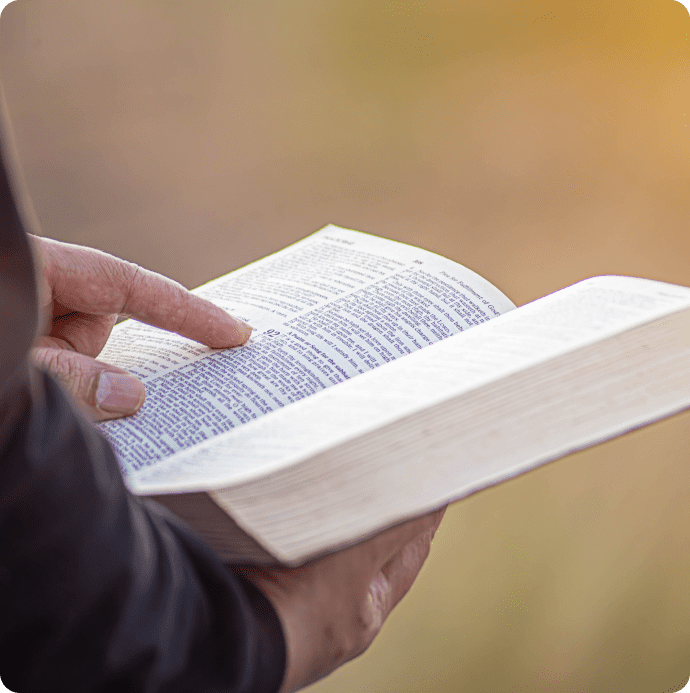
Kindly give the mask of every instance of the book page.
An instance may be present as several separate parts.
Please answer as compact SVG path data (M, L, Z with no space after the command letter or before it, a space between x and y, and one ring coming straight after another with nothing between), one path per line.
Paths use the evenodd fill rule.
M434 406L445 401L608 337L613 337L645 323L690 306L690 290L653 281L623 277L600 277L584 281L508 313L494 320L343 384L339 388L322 392L296 405L172 457L157 468L144 470L131 481L136 493L152 493L179 490L219 489L267 474Z
M146 382L146 403L135 416L97 424L114 447L125 476L146 468L171 455L358 375L473 327L514 308L514 304L490 283L465 267L424 250L361 233L330 226L291 247L209 283L193 291L251 324L256 329L247 345L233 349L214 350L174 334L130 320L116 326L99 359L128 370Z

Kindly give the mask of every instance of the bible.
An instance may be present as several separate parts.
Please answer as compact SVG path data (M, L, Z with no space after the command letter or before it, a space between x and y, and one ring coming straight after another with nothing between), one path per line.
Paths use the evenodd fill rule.
M147 399L136 416L97 424L114 448L126 485L135 494L153 499L191 525L224 561L250 565L294 565L361 540L385 528L467 496L563 456L690 407L690 288L644 279L608 275L587 279L518 308L496 287L464 266L418 248L332 225L281 251L205 284L194 291L254 326L251 339L241 347L218 350L130 319L116 326L99 358L131 372L146 383Z

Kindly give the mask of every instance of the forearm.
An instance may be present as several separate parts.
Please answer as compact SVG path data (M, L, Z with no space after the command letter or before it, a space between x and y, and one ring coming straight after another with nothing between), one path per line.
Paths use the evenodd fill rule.
M112 450L86 421L75 415L65 395L54 381L41 373L37 386L46 399L41 407L31 406L20 415L21 424L3 447L0 489L0 565L3 569L0 591L0 675L11 689L22 691L97 691L116 680L122 690L276 691L282 677L284 647L277 618L268 604L233 577L205 545L161 507L133 497L125 490Z
M0 268L0 615L0 677L7 686L16 691L79 691L118 690L156 692L179 690L275 692L280 684L284 665L284 644L278 621L268 602L241 583L191 531L157 505L133 497L124 486L115 457L105 440L81 417L55 381L28 366L28 353L37 331L38 310L34 269L25 229L33 232L30 209L15 169L14 184L6 172L11 153L0 84Z

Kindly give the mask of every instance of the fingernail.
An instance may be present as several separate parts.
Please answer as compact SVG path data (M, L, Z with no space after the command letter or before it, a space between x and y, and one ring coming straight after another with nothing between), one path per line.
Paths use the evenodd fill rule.
M97 405L105 411L126 414L134 413L139 409L145 398L145 387L143 383L133 376L103 371L100 375L96 395Z
M233 319L236 323L238 327L241 340L245 341L249 338L254 328L247 323L240 319L233 316Z
M249 332L251 333L252 332L254 328L250 325L242 320L238 318L234 318L240 326L244 328Z

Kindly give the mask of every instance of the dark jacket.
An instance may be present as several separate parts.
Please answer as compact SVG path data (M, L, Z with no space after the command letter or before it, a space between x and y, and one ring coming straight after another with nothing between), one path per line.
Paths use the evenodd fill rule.
M131 495L124 485L115 456L105 439L76 411L65 391L51 376L30 366L26 358L37 329L37 302L33 263L25 230L35 231L10 144L4 100L0 91L0 139L3 151L0 173L0 679L12 691L119 692L273 692L278 689L285 667L285 647L278 619L271 605L254 586L236 577L187 526L157 504Z

